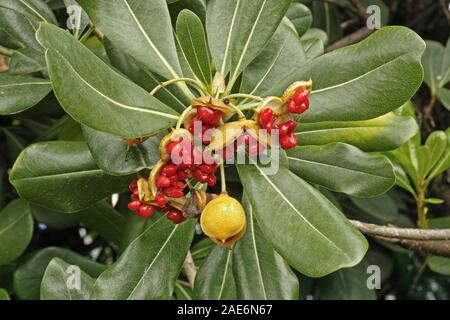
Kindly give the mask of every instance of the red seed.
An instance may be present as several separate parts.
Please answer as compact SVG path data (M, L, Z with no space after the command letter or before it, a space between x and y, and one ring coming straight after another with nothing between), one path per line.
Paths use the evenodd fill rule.
M163 207L166 205L167 201L166 197L162 194L157 194L155 197L155 202L156 202L158 206Z
M280 145L282 149L289 149L293 148L297 146L297 139L294 134L290 134L292 135L288 135L280 136Z
M291 120L284 123L279 126L279 134L280 136L285 135L289 135L293 133L297 125L298 124L294 121Z
M137 187L137 180L133 180L129 185L129 190L132 191L136 189Z
M165 176L161 175L156 179L156 187L161 188L169 187L171 184L171 179Z
M298 88L294 94L291 99L298 105L300 105L304 103L308 98L309 93L311 93L306 89L301 87L299 88Z
M134 189L132 192L132 196L139 196L139 193L138 189Z
M273 116L273 112L270 108L266 108L262 110L259 117L259 121L262 127L265 128L266 126L271 120Z
M214 120L215 115L214 110L211 109L206 107L199 107L198 109L197 107L197 112L201 120L207 123L209 123Z
M178 224L182 222L186 219L181 212L181 211L173 209L174 210L170 210L167 214L167 218L173 222L173 223Z
M294 100L290 99L288 103L288 111L293 114L300 114L302 110L301 105L296 104Z
M135 200L128 203L128 209L132 211L136 211L140 208L142 204L141 203L139 200Z
M178 170L177 175L178 180L185 180L189 178L189 174L185 171L179 171Z
M192 173L193 176L198 182L203 183L207 183L209 179L209 174L203 172L199 170L194 170Z
M161 174L166 176L169 177L173 176L177 174L177 167L176 165L172 163L168 163L163 167L161 168L160 173Z
M177 181L173 183L172 182L171 187L173 187L179 189L183 189L185 188L185 184L184 183L180 181Z
M222 113L220 111L214 110L214 118L210 121L206 123L216 126L214 125L218 125L222 117Z
M163 190L164 194L168 196L168 197L175 198L180 198L184 196L184 193L182 189L178 189L173 187L168 187L164 189Z
M175 153L174 152L175 148L177 149L175 152L178 152L180 148L179 143L180 145L180 143L176 141L173 141L169 143L168 144L166 148L167 152L171 155Z
M137 213L139 217L143 218L147 218L151 217L154 213L155 209L153 206L144 204L139 209Z
M216 185L217 181L217 177L213 174L209 176L208 182L207 182L209 187L214 187Z
M214 163L214 165L201 164L203 165L199 165L198 168L201 172L208 174L212 174L216 171L217 167Z
M248 153L249 157L255 157L263 153L264 149L264 147L262 144L258 143L254 143L250 145L249 145L248 149Z

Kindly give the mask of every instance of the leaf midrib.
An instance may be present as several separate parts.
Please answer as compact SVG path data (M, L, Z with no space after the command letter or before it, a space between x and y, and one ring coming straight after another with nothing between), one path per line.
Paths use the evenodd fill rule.
M21 215L16 219L12 221L13 222L7 225L7 226L0 230L0 236L17 224L17 223L23 219L27 213L26 211L23 211L22 215Z
M272 181L268 178L257 164L253 162L253 164L257 169L262 176L267 180L272 187L289 206L297 213L299 217L306 222L306 224L310 226L310 228L332 245L335 248L344 255L347 259L352 260L350 256L327 237L319 230L306 219L284 195Z
M364 171L357 170L350 168L343 167L335 165L328 164L326 163L313 161L302 159L291 157L288 156L287 158L294 161L311 163L312 164L324 166L333 168L337 168L337 170L349 171L358 173L359 174L364 174L384 179L389 180L391 179L389 177L375 174Z

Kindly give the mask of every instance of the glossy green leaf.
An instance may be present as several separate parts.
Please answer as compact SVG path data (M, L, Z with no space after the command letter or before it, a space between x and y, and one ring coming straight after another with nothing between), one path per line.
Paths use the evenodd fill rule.
M393 198L388 194L384 194L379 196L370 198L359 198L351 197L351 202L355 205L357 210L361 213L363 221L371 223L386 224L391 223L395 223L399 215L399 210Z
M333 191L361 197L370 197L384 193L390 189L395 183L395 178L392 166L386 157L377 155L372 155L365 153L353 146L341 143L333 143L322 146L308 146L298 147L287 152L288 156L290 169L300 177L313 184L317 184Z
M317 289L317 298L323 300L374 300L377 298L376 291L368 288L367 281L369 276L364 265L362 264L352 268L340 270L332 274L318 280Z
M209 255L212 250L216 247L216 246L217 245L208 238L204 238L193 245L190 250L194 261L197 267L201 267L201 266Z
M324 51L324 47L323 42L319 39L310 39L306 40L302 40L301 42L304 49L308 61L323 55Z
M289 0L257 0L253 1L235 0L224 1L222 0L211 0L207 2L207 11L206 26L209 44L213 59L217 69L224 76L230 71L232 71L232 77L231 82L233 82L246 67L264 48L272 36L287 11L291 1Z
M121 246L123 239L125 226L127 222L126 218L122 215L109 204L105 202L101 202L83 211L77 212L74 216L75 218L88 228L95 231L103 237L108 240L119 246Z
M204 28L200 18L191 11L187 10L183 10L179 15L176 24L176 30L180 45L193 72L204 84L208 85L212 82L211 74L210 61Z
M152 225L132 242L118 260L96 280L91 299L125 299L129 300L154 299L170 299L182 265L190 246L194 232L195 220L190 220L176 226L164 216Z
M34 218L40 223L44 224L52 229L58 230L62 230L78 226L79 223L75 216L71 214L53 210L32 204L31 207L31 211Z
M449 110L450 110L450 90L448 89L442 88L438 88L436 92L436 94L441 103Z
M441 43L434 41L426 41L426 49L424 53L422 58L422 62L424 69L424 81L428 86L434 95L436 94L439 88L444 88L446 84L450 81L450 58L447 57L450 55L450 39L445 48Z
M150 1L140 0L121 0L112 2L107 0L100 0L96 1L86 0L78 0L79 3L87 13L91 19L93 23L103 31L109 39L137 61L141 63L152 71L168 79L181 77L181 70L176 51L168 8L165 0L154 0Z
M246 93L259 95L272 88L275 82L293 69L299 67L306 62L306 56L299 38L291 28L286 23L282 22L276 31L266 47L261 53L247 68L244 72L240 91Z
M21 197L42 206L66 212L75 212L91 206L105 197L117 192L125 191L132 177L128 176L117 177L107 175L97 167L85 143L81 142L64 142L56 141L35 144L24 150L17 160L10 174L10 180Z
M429 175L429 179L436 177L445 171L450 167L450 128L446 128L448 129L445 132L445 133L447 137L447 144L445 150L445 151L442 155L440 160L435 164L431 171Z
M298 279L284 259L276 252L268 241L264 237L254 217L251 205L244 198L244 203L248 224L247 231L243 238L238 242L233 250L233 273L236 283L238 298L248 300L287 300L293 300L298 299L299 293L299 286Z
M301 36L302 43L308 40L316 40L316 39L320 40L323 44L324 48L328 43L328 36L326 32L321 29L315 28L310 28L305 34Z
M50 81L43 79L29 76L17 75L13 75L6 73L0 73L0 115L16 114L34 106L46 96L51 90L51 85Z
M8 293L5 289L1 288L0 289L0 301L5 300L10 300L9 294Z
M32 73L42 71L46 69L46 64L45 59L43 53L36 50L32 48L24 48L22 49L14 50L10 61L8 65L9 69L9 73L16 74L21 74L23 75Z
M43 276L40 291L40 300L88 300L90 296L94 283L94 279L89 276L88 274L81 270L79 266L72 265L59 258L53 258L47 267ZM79 276L79 279L75 279L76 276Z
M47 49L46 58L50 77L55 94L64 109L77 121L98 130L126 137L138 137L150 135L172 124L178 118L173 110L165 105L141 88L113 70L67 32L55 26L48 24L41 24L37 34L38 41Z
M313 90L310 98L311 108L301 116L302 122L365 120L380 116L398 108L411 98L420 86L423 76L423 72L420 62L420 58L425 46L423 41L415 32L403 27L384 27L367 38L357 44L336 50L326 54L314 60L303 68L295 69L277 82L272 90L268 91L265 95L280 95L293 81L313 79ZM370 87L376 87L376 90L369 90Z
M311 27L312 21L312 14L308 7L300 3L293 2L290 6L286 14L286 15L291 21L294 25L297 32L299 36L301 36L306 33L307 30Z
M8 204L0 213L0 265L13 261L22 254L30 243L33 233L33 220L29 203L24 200L15 200Z
M427 166L428 169L426 173L428 174L436 164L440 162L448 149L450 150L450 141L444 131L433 131L428 137L426 141L425 145L428 149L430 153L430 160Z
M438 256L430 256L428 259L428 265L431 270L438 273L445 275L450 275L450 258ZM442 218L429 219L429 227L438 229L441 228L450 228L450 217L440 217Z
M135 144L129 148L127 143L123 138L106 133L84 126L83 127L83 133L92 155L98 166L104 171L113 175L127 175L138 172L142 170L151 168L159 159L159 144L161 139L160 135L151 138L141 143Z
M51 260L57 257L72 265L76 265L89 275L94 278L98 277L106 268L104 265L97 263L74 252L66 249L55 247L49 247L36 251L25 257L21 264L17 269L14 275L14 291L18 298L24 300L37 300L40 296L40 285L46 269Z
M364 151L378 151L395 149L410 139L417 132L418 128L417 123L410 117L402 116L398 116L392 113L374 119L363 121L330 121L314 123L299 123L296 134L299 145L323 145L335 142L341 142L353 145Z
M6 0L0 0L0 7L6 8L17 12L33 20L50 22L56 24L57 22L55 16L50 8L43 0L18 0L14 1Z
M330 44L338 40L343 36L342 28L340 26L341 21L340 20L339 12L336 6L327 2L317 1L312 2L313 26L315 28L319 28L323 30L327 33Z
M204 263L198 271L195 280L193 295L193 300L235 300L237 296L235 281L233 275L232 261L233 259L233 251L220 246L215 246Z
M367 241L350 223L340 211L326 198L318 191L284 167L280 167L277 173L273 175L268 175L259 164L251 165L238 165L238 171L260 227L266 237L272 244L277 252L292 266L303 274L314 277L323 276L341 268L357 265L367 251Z
M169 6L169 11L171 16L172 24L176 23L176 19L181 11L187 9L195 13L201 20L203 24L205 24L206 16L206 0L179 0L172 3L168 2Z
M112 65L134 82L149 92L153 90L157 86L165 80L162 77L155 74L148 70L148 68L141 65L131 56L127 54L107 38L105 37L103 42L105 46L105 50ZM190 101L183 98L183 94L177 86L167 86L158 91L155 95L155 97L178 112L182 112L190 103Z

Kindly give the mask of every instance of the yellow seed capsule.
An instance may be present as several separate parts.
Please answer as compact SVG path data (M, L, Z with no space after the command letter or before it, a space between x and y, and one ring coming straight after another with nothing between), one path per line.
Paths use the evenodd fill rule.
M246 218L244 210L240 203L235 199L225 194L223 194L218 197L210 201L205 207L201 216L200 221L203 232L218 244L231 248L232 245L242 237L246 229Z

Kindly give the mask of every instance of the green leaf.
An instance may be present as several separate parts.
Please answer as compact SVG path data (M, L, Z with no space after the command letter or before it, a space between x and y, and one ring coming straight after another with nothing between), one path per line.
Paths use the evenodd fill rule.
M424 200L425 203L434 204L442 204L446 202L442 199L436 198L428 198Z
M392 113L374 119L363 121L330 121L314 123L299 123L296 130L299 145L323 145L335 142L341 142L353 145L364 151L379 151L395 149L407 141L417 133L418 126L413 118L406 116L398 116Z
M211 0L207 2L207 10L206 27L210 49L217 69L224 77L231 70L231 75L230 84L232 84L246 67L264 48L272 36L287 11L291 1L289 0L256 0L252 1L236 0L223 1L221 0Z
M432 169L428 177L429 180L434 179L432 178L436 177L445 171L450 167L450 128L446 128L448 129L445 131L447 138L447 145L445 151L442 156L439 162L435 164L435 165Z
M175 285L174 291L174 295L177 300L192 300L192 289L187 285L181 283L177 281Z
M38 300L40 296L40 285L46 269L51 260L56 257L59 258L72 265L76 265L89 275L94 278L98 277L107 267L103 265L90 260L72 251L66 249L55 247L47 247L47 248L36 251L25 257L25 258L18 267L14 275L14 291L18 298L24 300Z
M357 266L352 268L340 270L332 274L318 280L317 287L318 292L317 294L317 298L323 300L376 300L377 296L375 290L372 290L367 287L367 281L370 274L367 274L364 264L360 264Z
M159 144L161 139L161 135L153 137L141 143L135 144L129 147L127 142L122 138L87 127L83 125L83 133L92 155L99 167L104 171L112 175L127 175L136 173L142 170L151 168L160 160L159 155Z
M30 243L33 233L33 220L29 203L23 200L15 200L8 204L0 213L0 265L13 261L22 254Z
M299 293L299 284L296 276L281 256L276 252L268 241L264 237L254 217L251 206L245 198L243 202L247 216L248 224L247 231L242 239L238 242L233 250L233 273L236 280L237 293L239 299L250 300L278 300L294 300L298 299Z
M216 244L213 242L208 238L204 238L193 245L190 250L195 264L198 267L200 267L209 255L212 250L216 247Z
M165 0L154 0L150 1L140 0L135 1L125 0L116 1L102 0L93 1L89 0L78 0L79 3L87 13L94 24L104 32L109 39L137 61L147 67L152 71L168 79L177 78L181 77L181 70L177 55L168 8Z
M210 85L212 81L211 74L210 61L204 28L200 18L191 11L185 9L179 15L176 24L176 30L180 45L193 72L205 85Z
M52 210L45 208L32 204L31 209L33 217L40 223L46 224L49 228L57 230L62 230L75 227L79 224L77 219L71 214L58 211Z
M8 72L14 74L20 74L24 75L45 70L46 68L46 64L45 59L42 53L32 48L24 48L22 49L14 50L10 61L8 65L9 69Z
M93 53L76 40L71 34L51 24L41 24L36 37L47 50L46 57L50 77L55 94L64 109L77 121L98 130L126 137L139 137L149 135L169 126L178 118L173 110L151 96L144 90L113 70Z
M0 301L5 300L10 300L10 298L8 292L4 289L0 288Z
M299 69L295 69L277 82L265 95L280 95L293 81L313 79L313 90L310 98L311 108L301 116L302 122L365 120L380 116L398 108L412 97L422 82L423 72L420 62L420 57L424 49L424 42L415 32L403 27L384 27L357 44L336 50L315 59L304 67ZM377 90L369 90L370 86Z
M193 295L194 300L235 300L237 296L235 281L234 281L232 264L233 256L233 251L220 246L215 246L204 263L198 271L195 280Z
M326 198L318 191L284 167L279 168L278 173L268 176L260 165L254 164L252 165L238 165L239 176L246 191L258 222L266 238L270 241L277 252L292 266L303 274L314 277L323 276L341 268L356 265L363 257L367 249L367 241L350 223L340 211ZM304 241L307 234L308 241Z
M445 275L450 275L450 258L438 256L430 256L428 259L428 265L431 270L438 273ZM440 217L442 218L437 218L429 220L429 227L438 229L441 228L450 228L450 217Z
M59 258L53 258L46 269L42 280L40 292L40 300L88 300L95 281L87 274L79 268L79 266L72 265ZM73 278L79 275L79 280ZM79 284L79 288L75 287Z
M109 59L112 65L134 82L149 92L165 80L161 77L154 74L145 67L136 62L133 57L126 54L109 40L109 39L105 37L103 42ZM178 112L182 112L190 102L189 100L185 100L179 88L175 86L169 86L163 88L156 93L155 97Z
M351 201L356 207L359 212L357 217L362 216L362 220L371 223L386 224L391 223L395 223L399 217L399 210L393 198L388 195L390 194L384 194L379 196L371 198L366 198L366 199L351 197Z
M102 199L114 193L125 191L132 177L128 176L116 177L107 175L97 167L85 143L81 142L69 142L55 141L31 145L23 151L15 163L10 175L10 180L21 197L44 207L69 212L75 212L91 206Z
M181 10L187 9L195 13L201 20L203 25L205 24L206 16L206 0L179 0L172 2L168 2L169 6L168 5L171 18L173 25Z
M169 299L172 295L178 275L190 246L194 232L195 220L190 220L176 226L164 216L163 216L132 242L118 260L101 275L96 281L91 298L105 300L125 299L129 300L138 299Z
M312 14L308 7L300 3L292 3L287 11L286 15L291 21L294 25L299 36L301 36L306 33L307 30L311 27L312 23Z
M306 56L301 43L298 37L292 29L283 21L276 31L266 47L261 53L247 68L244 72L240 91L251 94L258 95L263 93L273 87L274 82L278 81L281 77L295 68L299 67L306 62Z
M301 38L302 42L304 42L308 40L319 40L322 42L323 46L326 46L328 43L328 36L326 32L321 29L315 28L310 28Z
M339 24L341 23L339 13L336 7L330 3L318 1L314 1L312 4L313 24L313 28L319 28L323 30L327 33L328 37L330 43L333 43L343 37L342 29Z
M395 178L392 166L386 157L377 155L372 155L365 153L353 146L341 143L333 143L322 146L308 146L298 147L287 152L288 156L290 169L300 177L313 184L317 184L333 191L361 197L369 197L378 195L386 192L395 184Z
M438 88L436 93L438 98L443 105L449 110L450 110L450 90L443 88Z
M426 49L424 53L422 58L422 62L424 69L424 81L430 89L434 96L439 88L444 88L446 84L450 81L450 60L447 55L450 55L450 39L447 43L447 46L445 48L441 43L434 41L426 40Z
M50 81L43 79L29 76L17 75L13 75L6 73L0 73L0 115L6 115L19 113L34 106L46 96L51 90L51 85Z
M51 22L49 23L57 24L57 21L52 11L44 1L40 0L19 0L15 1L5 0L0 0L0 7L10 9L19 13L33 20Z
M123 241L124 231L127 220L109 204L105 202L100 202L92 207L82 211L78 212L74 215L83 225L99 233L104 238L112 242L118 246L121 246Z
M309 39L307 40L302 40L301 42L304 49L308 61L316 58L324 54L324 47L323 42L319 39Z

